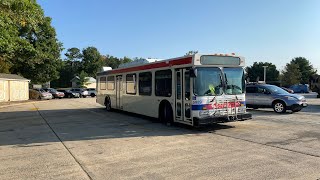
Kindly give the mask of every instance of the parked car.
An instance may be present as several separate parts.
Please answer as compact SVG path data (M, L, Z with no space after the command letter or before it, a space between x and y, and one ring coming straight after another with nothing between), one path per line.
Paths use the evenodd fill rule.
M59 89L56 91L62 92L66 95L63 97L68 98L79 98L80 97L80 93L76 93L69 91L71 90L65 89Z
M82 88L72 88L70 91L74 93L79 93L80 95L80 97L87 98L85 97L90 96L88 92L89 91L87 91Z
M66 95L62 92L60 92L55 89L51 88L43 88L43 90L52 94L53 98L59 98L60 99L64 97Z
M29 89L29 98L32 99L45 99L47 100L52 99L53 95L52 97L52 94L47 92L42 89Z
M293 85L288 88L292 89L294 92L295 93L309 93L309 85L307 84L295 84L297 85Z
M293 94L291 94L281 88L277 86L266 84L248 84L246 88L246 103L247 107L256 109L262 107L269 107L273 108L276 113L283 113L287 111L288 110L292 110L292 112L297 112L308 105L304 96Z
M295 92L293 90L285 87L279 87L281 88L289 93L293 94Z
M96 95L96 89L94 88L87 88L86 91L87 89L88 93L91 97L95 97Z

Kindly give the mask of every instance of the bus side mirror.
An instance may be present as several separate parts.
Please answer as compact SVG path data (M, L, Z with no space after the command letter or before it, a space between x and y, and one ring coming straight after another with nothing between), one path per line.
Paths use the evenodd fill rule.
M195 68L191 68L189 71L190 77L194 78L197 77L197 69Z

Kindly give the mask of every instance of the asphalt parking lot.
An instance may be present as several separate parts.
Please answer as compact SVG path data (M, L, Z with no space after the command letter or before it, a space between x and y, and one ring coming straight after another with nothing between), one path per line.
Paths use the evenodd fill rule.
M94 97L84 99L59 99L0 108L0 179L144 179L320 179L320 99L308 99L310 106L298 113L275 114L271 109L250 110L253 115L252 120L219 124L205 128L197 129L180 126L168 127L151 119L139 117L117 112L106 112L103 107L95 103Z

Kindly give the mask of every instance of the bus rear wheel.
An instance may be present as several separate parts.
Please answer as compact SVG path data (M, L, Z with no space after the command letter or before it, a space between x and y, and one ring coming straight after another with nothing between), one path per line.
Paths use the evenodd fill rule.
M110 99L105 99L105 106L107 111L111 111L112 110L111 106L111 102Z

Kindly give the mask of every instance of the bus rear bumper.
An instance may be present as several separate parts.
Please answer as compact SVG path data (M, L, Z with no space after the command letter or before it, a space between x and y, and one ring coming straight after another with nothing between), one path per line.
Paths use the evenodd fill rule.
M233 116L228 116L230 117L225 116L207 117L203 118L199 118L195 117L193 118L195 126L196 125L204 125L208 124L221 123L235 121L242 121L250 119L252 119L252 114L248 113L244 113L246 114L238 114L237 117Z

